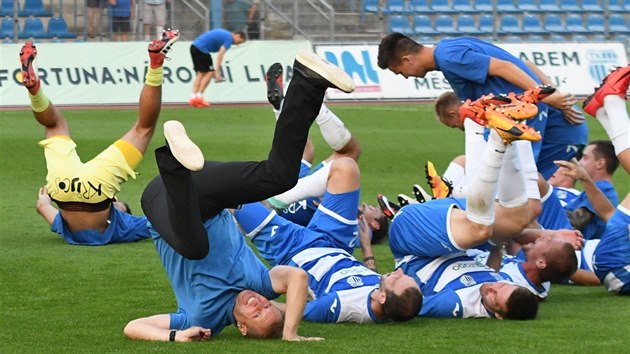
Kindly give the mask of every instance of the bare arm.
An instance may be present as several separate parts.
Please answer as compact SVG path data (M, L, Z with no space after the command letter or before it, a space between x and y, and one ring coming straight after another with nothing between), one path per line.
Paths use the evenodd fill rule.
M131 321L125 326L124 333L129 339L136 339L156 341L169 341L171 332L170 325L170 317L167 313L148 317L140 318ZM198 326L194 326L184 330L177 330L175 333L175 341L180 342L189 342L195 340L206 340L210 338L210 330Z
M602 285L598 277L592 272L582 269L578 269L569 279L574 283L580 285L584 285L588 286L595 285Z
M487 75L500 77L509 82L525 90L536 86L539 84L525 72L513 63L495 58L491 58Z
M527 66L541 82L543 85L552 86L554 86L553 85L550 78L536 65L532 62L528 60L524 61Z
M297 334L298 330L306 303L308 284L306 272L298 268L287 266L276 266L271 269L269 273L274 291L279 294L286 293L286 308L282 339L288 341L317 340L321 340L321 338L312 338L302 337Z
M516 237L512 239L512 240L521 245L523 245L534 242L540 237L544 235L548 235L554 237L560 238L567 242L571 244L575 250L581 250L584 244L584 239L582 233L578 230L570 230L566 229L556 230L530 229L525 229Z
M495 270L495 271L499 271L501 267L503 256L503 244L499 244L492 247L488 256L486 263L487 266Z
M359 238L364 258L364 264L367 268L376 272L377 271L377 267L372 248L369 226L364 216L362 214L359 218Z
M582 183L585 192L597 215L603 220L607 222L615 211L615 207L599 188L584 169L574 157L570 162L566 161L553 161L557 165L566 168L563 173L568 176ZM580 215L575 215L576 220L582 216ZM592 216L587 222L592 218L593 214L587 211Z
M221 70L222 66L223 58L227 50L223 45L218 52L217 57L214 74L215 78L215 81L218 82L224 81L224 79L222 75L221 74Z
M39 188L38 199L36 205L37 212L47 221L49 225L52 225L56 216L58 213L58 211L52 204L51 198L48 194L46 187Z

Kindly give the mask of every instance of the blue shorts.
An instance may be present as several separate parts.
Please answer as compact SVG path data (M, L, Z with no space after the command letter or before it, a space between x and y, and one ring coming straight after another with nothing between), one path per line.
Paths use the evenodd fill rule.
M252 238L253 243L263 258L267 260L270 265L288 264L293 256L305 249L316 247L332 247L342 249L352 254L355 247L360 246L358 235L358 224L357 215L360 190L347 193L337 194L326 193L311 221L306 227L298 225L279 216L258 203L245 205L234 213L235 217L247 235Z
M555 144L551 143L547 143L543 141L539 155L536 161L537 169L543 176L545 180L549 179L558 168L554 163L555 160L560 160L569 161L584 149L584 145Z
M389 229L389 244L395 259L399 259L407 255L412 255L420 257L437 257L465 250L454 243L450 228L450 220L451 210L458 205L454 203L436 202L431 201L419 204L410 204L402 208L393 219Z
M612 292L616 292L624 294L630 294L630 232L628 228L630 224L630 210L624 208L620 206L609 220L605 231L600 241L595 250L593 257L593 266L595 273L607 289Z

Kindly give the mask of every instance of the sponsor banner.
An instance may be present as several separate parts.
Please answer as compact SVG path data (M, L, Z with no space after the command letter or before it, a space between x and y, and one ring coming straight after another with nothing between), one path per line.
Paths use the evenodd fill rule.
M148 65L147 44L139 42L109 43L37 43L38 54L36 62L44 90L54 103L64 105L137 104ZM205 98L212 103L243 102L266 102L265 72L272 63L279 62L285 66L285 79L290 78L293 61L298 50L312 48L310 42L305 41L249 41L241 45L230 48L224 58L222 73L226 81L218 84L211 82L205 93ZM187 103L190 97L195 76L189 52L191 42L178 41L168 56L171 60L165 61L164 70L163 103ZM13 106L30 105L27 94L18 79L20 71L18 56L22 44L1 44L0 49L0 106ZM216 62L216 53L213 58Z
M590 95L610 69L616 66L624 66L628 64L625 47L622 43L559 43L547 44L535 43L501 44L497 45L523 60L529 60L538 66L560 90L573 93L575 95ZM432 99L451 89L449 84L441 73L436 71L430 72L423 78L412 78L406 79L387 70L380 69L377 65L378 45L323 45L315 47L316 53L344 69L356 82L356 91L350 95L337 90L329 90L328 97L332 99Z

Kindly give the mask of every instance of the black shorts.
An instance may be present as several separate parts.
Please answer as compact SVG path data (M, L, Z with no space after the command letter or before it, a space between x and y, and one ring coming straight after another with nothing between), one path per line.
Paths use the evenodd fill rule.
M201 72L203 73L210 72L214 71L213 63L211 55L201 52L198 48L193 45L191 45L190 49L190 53L192 58L194 70L197 72Z
M87 7L90 8L106 8L108 5L108 1L106 0L87 0Z
M119 17L113 16L112 19L112 32L115 33L130 33L131 29L130 22L130 17Z

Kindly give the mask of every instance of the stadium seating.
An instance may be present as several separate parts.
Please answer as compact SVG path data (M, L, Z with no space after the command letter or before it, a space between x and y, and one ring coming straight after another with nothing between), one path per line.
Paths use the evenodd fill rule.
M3 18L0 24L0 39L11 38L14 36L14 23L12 18L6 17L7 18ZM18 32L19 34L19 30L18 28Z
M581 8L587 13L591 14L592 13L602 13L604 10L600 4L600 0L582 0Z
M630 37L626 35L622 34L618 34L612 39L615 41L617 41L623 43L627 46L628 45L630 45Z
M577 0L560 0L560 4L559 5L561 9L562 10L567 13L579 13L584 12L582 8L578 3Z
M456 12L450 5L448 0L432 0L431 3L431 8L434 12L441 13L451 13Z
M540 12L540 8L538 4L533 0L521 0L517 1L517 7L520 11L529 13L533 13Z
M623 11L623 6L621 0L608 0L608 8L610 13L618 13L622 11Z
M407 16L398 15L394 15L389 17L389 32L399 32L406 35L410 35L413 34L413 29L412 29Z
M432 11L429 5L429 0L410 0L408 8L413 12L411 13L419 14L432 13Z
M543 26L545 30L551 34L564 34L568 32L562 22L562 18L558 15L552 15L554 14L546 16L543 22Z
M502 16L500 20L499 28L498 33L504 35L517 35L524 34L523 30L519 23L518 16L514 15L507 14Z
M573 42L578 43L590 42L589 38L585 35L581 34L575 34L569 39Z
M457 27L458 31L465 35L469 35L473 36L476 35L485 34L477 26L475 22L474 17L470 15L458 15Z
M518 13L521 11L514 5L513 0L496 0L496 7L498 12L505 13Z
M69 32L67 24L65 20L61 17L54 17L49 20L48 25L48 30L47 32L49 37L53 38L64 39L72 39L77 37L76 35Z
M525 33L532 34L544 34L548 32L541 26L540 17L536 15L524 15L523 17L522 28Z
M413 17L414 25L414 31L417 35L428 36L432 36L438 33L433 27L431 18L427 15L417 15Z
M362 7L363 11L373 13L377 13L379 9L378 0L362 0L363 7L362 5Z
M494 0L474 0L474 5L473 7L479 12L491 12L493 8L492 1Z
M30 16L43 17L50 17L53 15L52 11L45 8L42 0L25 0L22 9L18 12L19 16L24 17Z
M626 34L630 33L630 30L627 25L625 21L624 16L620 14L611 14L609 17L609 29L610 33L615 34Z
M565 27L568 32L575 34L583 34L588 33L588 31L584 25L583 19L581 15L575 14L569 14L566 18L566 23Z
M607 40L604 34L596 34L591 36L591 41L594 42L607 42Z
M502 40L502 42L511 43L521 43L523 42L523 38L520 36L515 35L511 35L506 37Z
M549 36L549 41L552 42L558 43L562 42L566 42L567 40L565 36L558 34L553 34Z
M1 0L0 5L0 17L11 16L13 16L13 8L14 4L13 0Z
M405 0L388 0L386 5L383 9L383 13L386 14L405 14L410 13L409 9L407 7Z
M25 39L30 38L38 39L49 38L44 28L43 21L39 18L34 17L30 17L25 19L22 31L19 35L19 38Z
M435 28L438 33L448 35L457 35L459 34L454 24L452 17L448 15L438 15L435 20Z
M539 6L542 12L549 13L559 12L563 12L558 5L558 4L557 0L539 0Z
M481 15L479 18L479 27L480 31L484 34L491 34L493 33L494 23L494 17L491 15Z
M453 1L452 6L453 10L460 13L472 13L477 11L471 4L471 0L451 0Z
M592 14L587 17L585 26L590 33L593 34L600 33L604 33L606 25L605 24L605 20L602 14Z
M531 35L526 39L530 42L544 42L546 41L544 37L541 35Z

